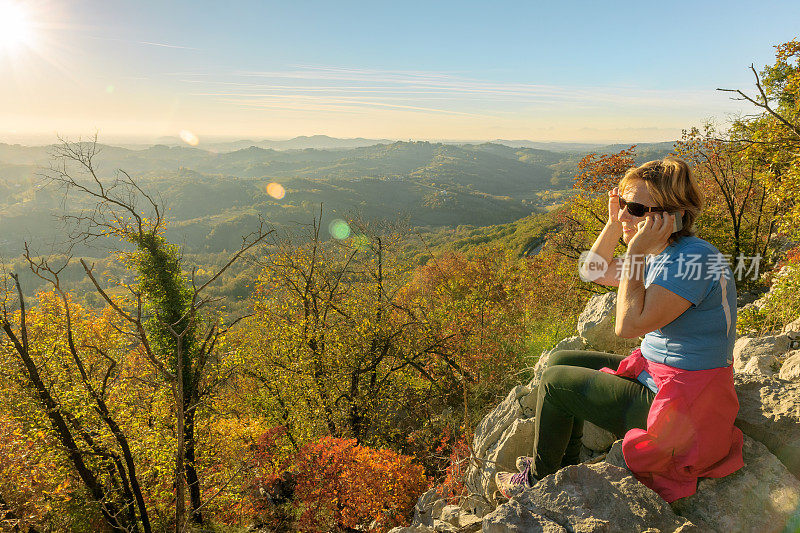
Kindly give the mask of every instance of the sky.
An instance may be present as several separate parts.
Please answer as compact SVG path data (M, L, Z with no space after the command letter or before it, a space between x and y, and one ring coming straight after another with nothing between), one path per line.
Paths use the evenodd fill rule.
M152 142L161 137L184 135L190 142L223 138L282 139L300 135L427 140L527 139L537 141L612 142L649 142L675 140L683 129L711 120L722 123L753 109L716 88L753 89L752 63L758 69L774 61L774 45L800 37L800 2L678 1L667 2L437 1L314 2L141 0L0 0L0 142L99 135L100 140L126 139Z

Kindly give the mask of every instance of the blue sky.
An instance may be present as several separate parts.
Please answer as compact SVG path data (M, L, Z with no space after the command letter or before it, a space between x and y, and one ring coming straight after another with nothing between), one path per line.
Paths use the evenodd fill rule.
M800 2L564 2L204 2L0 0L23 5L33 29L33 41L0 54L0 75L9 82L0 85L0 130L8 137L36 134L99 135L153 138L189 129L202 139L221 136L275 138L322 133L332 136L431 139L514 139L635 142L675 139L683 128L751 109L714 90L718 87L752 88L749 64L759 67L773 61L774 45L800 36Z

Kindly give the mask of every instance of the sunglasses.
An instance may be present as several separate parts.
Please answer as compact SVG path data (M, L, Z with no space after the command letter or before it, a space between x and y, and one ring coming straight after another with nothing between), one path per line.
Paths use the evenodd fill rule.
M633 202L628 202L621 197L618 197L619 201L619 209L622 210L627 207L629 214L636 217L643 217L646 213L651 212L662 212L666 210L658 207L649 207L639 203Z

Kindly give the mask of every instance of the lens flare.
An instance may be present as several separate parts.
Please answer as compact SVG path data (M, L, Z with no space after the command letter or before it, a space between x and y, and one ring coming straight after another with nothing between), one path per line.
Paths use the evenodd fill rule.
M276 199L281 199L285 197L286 192L284 188L281 184L274 182L267 184L267 193L272 197Z
M180 138L186 143L191 146L197 146L199 143L199 138L194 134L190 131L186 130L181 130L179 134Z
M350 228L348 224L344 220L340 219L334 219L329 225L328 229L331 236L335 238L340 240L345 239L350 235Z

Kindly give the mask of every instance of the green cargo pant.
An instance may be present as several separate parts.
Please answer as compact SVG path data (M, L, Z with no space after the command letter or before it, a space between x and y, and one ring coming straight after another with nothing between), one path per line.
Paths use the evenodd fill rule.
M555 472L562 466L578 463L583 431L583 421L587 420L621 438L629 429L636 428L646 429L646 420L655 393L636 380L615 376L599 371L603 366L616 370L624 356L602 352L571 350L560 350L552 355L538 388L533 457L535 462L532 474L540 478Z

